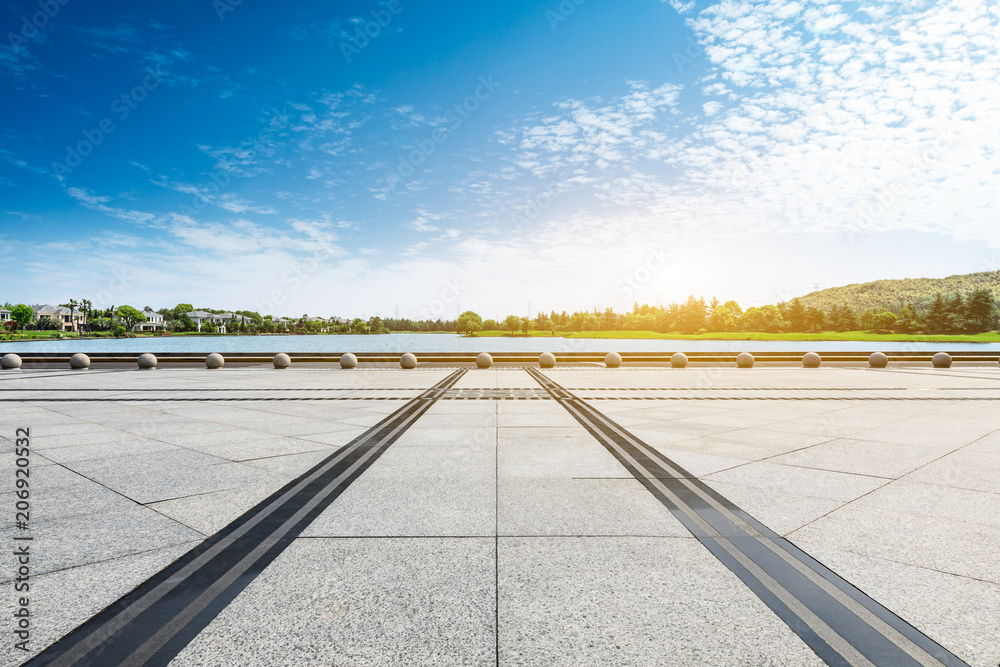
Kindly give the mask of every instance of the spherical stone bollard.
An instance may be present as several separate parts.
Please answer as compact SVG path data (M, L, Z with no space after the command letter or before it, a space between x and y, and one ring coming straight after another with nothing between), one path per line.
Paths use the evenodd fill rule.
M138 358L137 364L140 369L146 370L155 369L157 364L157 359L152 353L143 353Z
M940 352L933 355L932 362L934 368L950 368L952 364L952 357L948 353Z
M484 352L478 354L476 361L477 367L482 368L488 368L492 366L493 362L491 354Z
M680 352L676 352L671 357L671 366L675 368L685 368L688 364L688 358L686 354Z
M351 369L357 367L358 363L357 357L352 353L346 353L340 356L340 362L341 368L346 369Z
M556 363L556 358L554 354L550 352L543 352L539 357L538 364L543 368L553 368Z
M209 369L219 369L223 367L225 362L224 358L221 354L217 353L210 353L206 358L206 367Z
M814 352L807 352L802 358L803 367L808 368L816 368L820 367L821 363L821 359L820 355Z
M870 367L875 368L883 368L887 367L888 361L888 357L884 353L880 352L873 352L869 357L869 363Z
M605 356L605 361L606 367L611 368L616 368L622 366L622 359L620 354L615 352L610 352Z
M89 369L90 361L88 356L82 353L77 353L72 355L69 362L72 369L79 370Z
M279 353L274 356L273 361L273 365L275 369L285 369L289 368L291 364L291 360L288 354L284 353Z
M417 359L415 355L411 353L406 353L401 356L400 360L400 364L402 368L407 369L414 369L417 365Z
M754 364L755 360L752 354L748 352L741 352L737 357L736 362L738 368L752 368Z
M9 353L0 358L0 366L3 370L20 369L22 362L21 358L17 355L12 353Z

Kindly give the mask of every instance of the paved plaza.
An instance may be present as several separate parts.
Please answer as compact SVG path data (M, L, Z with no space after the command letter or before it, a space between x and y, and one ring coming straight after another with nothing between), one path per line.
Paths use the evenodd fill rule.
M30 544L30 651L15 649L17 556L0 559L6 613L0 664L81 665L955 665L997 667L1000 650L1000 368L980 366L888 368L662 368L421 366L413 370L362 366L356 369L298 368L22 370L0 372L0 453L6 553ZM15 528L17 452L17 429L29 429L30 522Z

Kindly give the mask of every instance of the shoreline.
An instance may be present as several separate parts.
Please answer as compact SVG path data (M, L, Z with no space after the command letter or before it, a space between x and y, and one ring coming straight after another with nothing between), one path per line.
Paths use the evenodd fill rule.
M892 342L990 344L1000 343L1000 333L923 335L919 334L871 334L860 332L777 333L753 332L714 332L703 334L662 333L647 331L617 331L557 332L553 335L548 332L533 331L528 334L512 334L499 331L486 331L468 335L460 335L461 338L496 338L519 339L540 338L544 339L639 340L713 341L734 342L758 341L779 342ZM109 341L182 339L195 338L226 339L240 338L318 336L346 336L361 335L375 337L397 335L443 335L459 336L458 332L430 331L422 332L399 331L383 334L319 333L225 334L190 333L167 336L157 335L118 338L101 336L93 337L38 337L1 340L0 344L73 341Z

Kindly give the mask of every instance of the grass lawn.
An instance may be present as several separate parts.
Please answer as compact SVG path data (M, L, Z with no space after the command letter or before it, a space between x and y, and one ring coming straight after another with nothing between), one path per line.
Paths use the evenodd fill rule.
M518 337L522 338L527 337L521 332L512 335L509 331L492 330L488 331L480 331L475 334L475 337ZM538 331L532 330L529 334L530 337L552 337L552 331ZM556 332L555 337L573 337L577 334L573 334L566 332ZM602 333L624 333L622 332L599 332Z
M74 332L63 332L48 330L44 331L21 331L12 334L8 333L2 334L2 340L55 340L62 339L79 338L79 334Z
M648 331L589 331L587 332L556 332L556 336L569 338L622 339L708 340L775 340L804 341L900 341L927 342L972 342L993 343L1000 342L1000 333L994 332L972 335L921 335L899 334L872 334L862 331L805 333L720 332L708 333L700 335L673 333L660 333ZM479 337L510 336L509 332L495 331L482 331L475 335ZM551 332L532 331L530 336L541 337L551 337ZM523 333L517 333L517 337L524 337Z

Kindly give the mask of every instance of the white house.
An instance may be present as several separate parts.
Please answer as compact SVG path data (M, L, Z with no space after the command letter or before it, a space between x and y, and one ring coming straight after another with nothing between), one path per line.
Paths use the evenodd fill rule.
M230 312L216 314L203 311L193 311L186 314L197 326L200 332L203 323L212 325L216 327L219 333L226 333L226 329L227 325L231 325L236 316Z
M163 331L164 327L164 315L145 308L142 312L146 317L146 321L137 323L130 329L134 332L151 331Z
M4 309L0 309L0 322L10 321L11 317L11 311Z

